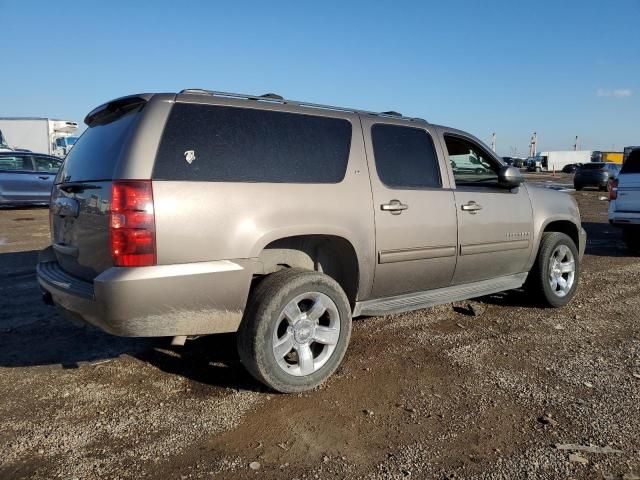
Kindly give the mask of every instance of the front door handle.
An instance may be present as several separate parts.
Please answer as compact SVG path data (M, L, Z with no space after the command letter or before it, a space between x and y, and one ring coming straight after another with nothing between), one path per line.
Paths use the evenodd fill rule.
M470 212L472 214L476 214L479 210L483 209L481 208L483 207L474 201L470 201L466 204L461 205L461 210Z
M396 199L392 199L388 204L381 204L381 210L389 212L394 215L398 215L404 210L408 210L408 205L404 204L400 201Z
M38 178L43 180L47 180L51 177L47 176L40 176Z

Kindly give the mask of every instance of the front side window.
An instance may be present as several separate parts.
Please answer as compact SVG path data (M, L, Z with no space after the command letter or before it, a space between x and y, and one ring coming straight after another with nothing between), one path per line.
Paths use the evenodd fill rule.
M461 137L450 135L445 135L444 137L456 185L459 186L482 186L495 187L498 182L498 173L500 166L491 156L475 143Z
M0 156L0 171L32 171L33 167L31 161L31 157L27 156Z
M424 129L384 124L377 124L372 126L371 132L376 168L379 177L383 184L391 188L440 188L441 184L438 161L432 138Z

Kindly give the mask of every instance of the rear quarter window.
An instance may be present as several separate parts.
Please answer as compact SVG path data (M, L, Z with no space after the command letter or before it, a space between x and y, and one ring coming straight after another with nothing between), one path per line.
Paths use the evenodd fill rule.
M346 172L350 148L352 127L350 122L344 119L247 108L178 103L173 108L166 125L155 162L153 178L159 180L230 182L317 183L337 183L343 180Z

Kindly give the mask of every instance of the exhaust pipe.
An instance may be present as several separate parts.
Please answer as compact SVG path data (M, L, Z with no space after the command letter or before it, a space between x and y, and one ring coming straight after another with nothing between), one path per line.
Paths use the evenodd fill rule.
M186 342L187 338L187 336L185 335L183 336L175 336L173 337L171 342L171 346L184 346Z

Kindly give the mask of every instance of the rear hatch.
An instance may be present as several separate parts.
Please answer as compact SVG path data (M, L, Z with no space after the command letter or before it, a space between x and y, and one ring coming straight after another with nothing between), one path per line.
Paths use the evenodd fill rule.
M52 195L50 211L53 248L60 267L70 274L89 281L113 265L110 242L110 224L111 188L114 174L146 101L143 97L125 97L99 107L88 115L85 121L88 127L68 154L57 176Z
M586 163L579 168L576 173L576 178L581 180L588 181L598 181L606 176L606 171L604 163Z
M627 160L624 164L618 176L618 185L616 205L616 210L624 212L640 212L640 149L631 152Z

